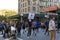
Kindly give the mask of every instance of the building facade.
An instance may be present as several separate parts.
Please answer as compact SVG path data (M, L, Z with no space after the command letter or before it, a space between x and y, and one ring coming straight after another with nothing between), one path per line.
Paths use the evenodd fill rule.
M58 3L59 5L59 1L55 0L18 0L18 12L19 14L23 13L21 14L26 14L30 12L33 12L37 14L44 13L43 7L44 8L56 5L59 6Z
M21 13L26 14L30 12L39 13L40 13L39 10L40 9L39 4L39 0L19 0L18 3L19 7L18 5L18 13Z
M45 7L47 7L54 6L54 5L58 6L59 2L60 1L54 0L40 0L40 4L42 1L44 5L45 3Z

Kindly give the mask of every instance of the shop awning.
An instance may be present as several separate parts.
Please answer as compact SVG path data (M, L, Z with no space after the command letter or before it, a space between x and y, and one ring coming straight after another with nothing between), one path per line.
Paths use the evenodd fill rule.
M52 6L50 7L42 9L46 12L53 11L54 11L58 9L58 7L56 6Z

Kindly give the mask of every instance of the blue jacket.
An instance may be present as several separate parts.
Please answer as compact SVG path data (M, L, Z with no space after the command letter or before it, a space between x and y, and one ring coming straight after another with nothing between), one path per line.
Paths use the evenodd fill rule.
M38 22L36 22L36 27L40 27L40 23Z
M46 21L46 27L50 26L49 25L49 21L50 20Z

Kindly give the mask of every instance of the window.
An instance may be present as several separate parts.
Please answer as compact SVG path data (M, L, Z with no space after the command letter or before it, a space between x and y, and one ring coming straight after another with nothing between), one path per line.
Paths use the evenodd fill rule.
M18 9L18 12L20 12L20 9Z
M24 8L24 4L23 2L23 6Z
M24 0L23 1L24 3Z
M20 11L23 12L23 10Z
M23 11L24 13L24 8Z
M43 6L40 6L40 8L43 8Z
M34 3L36 0L33 0Z
M30 1L28 0L28 5L30 5Z
M27 6L25 2L25 8Z
M22 3L21 6L22 8Z
M20 1L22 2L23 0Z
M28 7L28 11L30 12L30 7Z
M41 0L39 1L45 2L48 0Z
M36 10L36 8L34 6L33 9L34 13Z
M38 13L40 11L38 7L37 10Z
M27 12L27 8L25 8L25 12Z
M49 2L53 2L53 0L49 0Z

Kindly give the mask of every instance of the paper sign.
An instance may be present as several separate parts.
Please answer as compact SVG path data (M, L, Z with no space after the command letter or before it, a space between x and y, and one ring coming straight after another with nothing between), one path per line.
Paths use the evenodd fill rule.
M28 19L34 19L35 14L33 13L29 13Z

